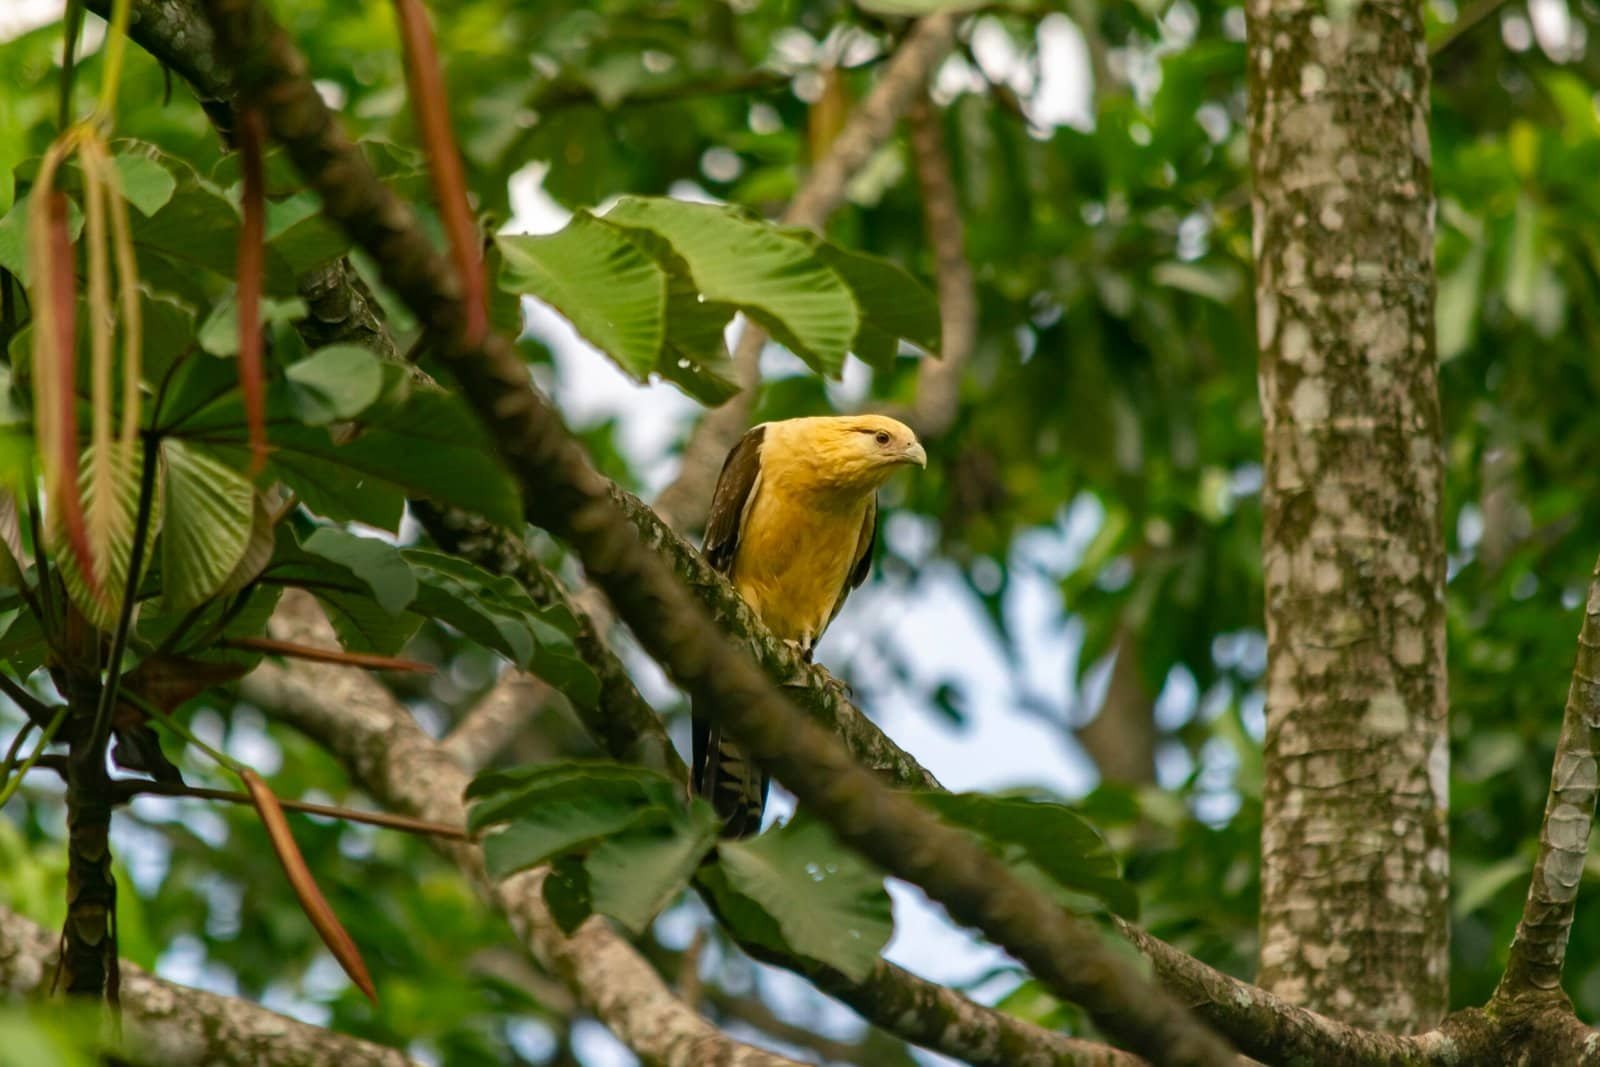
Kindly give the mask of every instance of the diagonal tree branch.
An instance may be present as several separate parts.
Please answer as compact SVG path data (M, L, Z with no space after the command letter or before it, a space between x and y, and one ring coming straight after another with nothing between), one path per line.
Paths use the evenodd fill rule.
M849 181L890 137L900 119L923 94L930 74L953 46L957 16L946 11L919 20L897 50L871 92L852 113L827 152L808 175L782 218L784 223L820 231L844 200ZM722 461L747 427L759 384L759 357L768 336L760 326L747 319L732 357L742 391L704 417L686 443L678 476L661 493L655 503L657 513L673 530L686 531L702 527Z
M677 1067L798 1067L793 1061L733 1041L683 1005L644 960L600 919L590 920L567 938L551 916L542 897L543 870L526 872L493 884L485 871L480 849L473 845L439 842L440 848L507 918L525 946L625 1043L649 1063ZM265 663L241 684L244 697L299 729L334 753L359 785L386 807L441 823L464 826L466 813L461 797L470 777L440 744L427 737L407 712L381 684L363 673L301 661L289 667ZM273 636L299 643L332 646L337 642L331 627L308 595L291 591L272 622Z
M289 1018L249 1002L166 982L125 961L121 962L121 1014L127 1046L118 1061L145 1067L303 1067L307 1064L339 1064L343 1067L414 1067L415 1062L401 1052ZM49 988L56 964L59 936L0 906L0 993L15 997L39 996Z
M962 922L977 927L1029 966L1048 987L1084 1007L1104 1031L1161 1064L1231 1064L1229 1048L1101 941L1095 930L1063 912L1045 894L1020 881L1005 864L914 801L888 790L836 740L791 707L747 655L730 644L616 505L611 484L598 473L528 378L510 343L494 335L473 346L464 342L465 313L455 280L407 208L379 181L356 146L345 136L312 85L304 59L261 7L250 0L208 0L207 7L222 55L234 61L240 95L266 115L272 132L324 203L324 211L379 263L386 282L432 330L440 351L523 489L528 517L566 540L650 653L750 752L846 841L889 871L921 886Z
M1560 986L1568 939L1586 859L1597 794L1597 754L1600 750L1600 566L1598 562L1588 590L1573 672L1554 760L1550 789L1542 823L1539 849L1524 910L1510 950L1507 968L1495 996L1496 1000L1528 994L1543 994L1564 999Z

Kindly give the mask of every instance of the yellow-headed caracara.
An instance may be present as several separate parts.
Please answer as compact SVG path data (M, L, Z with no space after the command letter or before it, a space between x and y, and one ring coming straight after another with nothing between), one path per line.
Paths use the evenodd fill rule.
M886 416L864 415L794 419L758 425L747 432L726 458L712 498L703 550L711 565L726 575L774 635L796 646L807 659L849 594L868 574L877 526L876 490L899 468L909 465L926 466L926 453L909 427ZM708 798L724 820L728 836L744 836L758 831L769 785L768 776L746 758L706 719L696 714L693 723L693 780L697 792Z

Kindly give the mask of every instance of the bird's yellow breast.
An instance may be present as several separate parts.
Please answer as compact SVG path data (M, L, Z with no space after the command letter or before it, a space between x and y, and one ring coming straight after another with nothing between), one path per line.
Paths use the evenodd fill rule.
M856 560L871 493L849 500L819 500L813 494L784 491L781 474L765 470L745 522L730 576L737 589L777 637L812 646L827 625Z

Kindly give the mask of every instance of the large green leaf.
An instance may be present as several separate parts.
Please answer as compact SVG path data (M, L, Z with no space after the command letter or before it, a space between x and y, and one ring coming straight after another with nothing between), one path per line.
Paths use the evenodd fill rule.
M171 438L162 441L161 454L164 478L165 519L161 539L161 563L163 611L182 610L193 607L219 591L241 561L250 542L254 516L254 491L249 479L202 446Z
M584 338L610 356L635 378L643 382L656 367L663 344L667 286L666 275L656 261L627 236L627 232L580 210L562 230L554 234L501 236L497 240L504 257L500 283L503 288L537 297L564 315Z
M379 400L384 390L385 379L382 364L371 351L354 345L335 345L320 349L309 357L288 367L285 373L292 402L299 419L307 425L319 426L342 420L355 419Z
M343 647L353 651L391 655L399 651L421 625L422 617L404 609L415 592L415 580L394 547L374 538L361 538L337 528L322 527L312 532L303 548L287 524L279 528L274 560L263 576L276 585L299 585L312 591L323 604ZM311 540L318 540L317 553L309 550Z
M480 423L457 396L433 387L417 386L392 399L388 397L362 417L363 432L350 441L337 442L325 427L301 425L295 418L287 384L275 380L268 395L273 469L318 512L337 519L356 518L391 530L398 521L402 496L420 496L475 512L501 525L518 526L523 522L517 485L501 464ZM174 431L182 437L209 442L242 467L247 459L243 409L236 388L208 401L198 385L199 403L172 404Z
M113 162L117 170L124 199L146 217L152 216L167 204L176 190L178 182L160 160L158 154L135 142L117 142Z
M669 777L645 768L605 761L566 761L483 772L474 778L465 792L466 799L476 802L469 812L468 827L473 830L514 819L538 807L545 797L587 792L623 798L641 808L653 805L672 805L680 791Z
M852 343L852 351L863 360L879 368L887 366L898 352L898 343L902 338L930 353L939 354L942 326L938 305L932 293L902 268L886 259L842 248L804 231L819 257L836 271L850 288L861 310L861 323Z
M29 608L12 606L0 612L0 661L8 665L16 677L25 678L41 665L50 652L49 644L38 617Z
M402 554L394 545L377 538L359 536L337 527L325 526L316 530L303 544L304 552L332 562L345 569L364 584L380 607L390 614L396 614L407 608L417 596L419 582Z
M196 339L202 349L216 356L233 357L238 354L239 330L235 297L230 294L215 303L210 313L200 327ZM259 316L264 329L280 323L291 323L305 317L307 310L304 301L298 297L279 299L264 296L259 303Z
M992 849L1010 863L1031 866L1056 886L1073 894L1086 894L1127 918L1136 918L1138 902L1132 887L1120 876L1117 859L1096 830L1069 807L1054 802L971 793L953 794L925 792L915 794L917 799L934 810L944 821L979 834Z
M786 943L798 954L829 964L857 981L867 977L893 931L892 906L879 873L840 845L821 822L800 814L781 828L751 839L718 843L719 863L731 889L759 905L774 919Z
M409 549L403 555L421 584L413 611L443 621L486 648L500 652L518 666L542 678L579 705L591 707L598 698L599 684L595 673L576 652L572 642L576 621L563 609L541 609L518 583L507 577L492 574L460 558L425 549Z
M654 258L667 275L665 335L657 368L661 375L709 406L721 403L740 390L725 342L725 330L737 308L703 298L687 265L668 240L653 231L635 227L627 231L631 239Z
M687 809L659 822L647 821L600 842L585 860L591 908L596 912L612 917L637 934L642 934L656 916L682 891L716 841L722 823L714 811L705 801L695 798Z
M736 209L657 198L624 198L605 215L606 222L652 231L667 240L686 264L700 293L706 300L736 306L761 323L778 340L819 371L832 375L840 371L861 320L856 301L841 276L816 256L808 244Z
M501 815L511 816L505 828L483 838L484 858L491 876L497 879L537 865L564 853L588 848L607 837L648 820L659 819L662 809L655 805L660 802L636 780L606 774L567 774L526 785L517 793L516 803L496 806ZM482 825L478 806L474 811L474 825Z

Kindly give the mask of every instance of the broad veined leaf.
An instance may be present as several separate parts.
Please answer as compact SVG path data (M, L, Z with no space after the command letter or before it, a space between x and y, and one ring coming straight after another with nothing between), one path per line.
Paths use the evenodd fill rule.
M199 303L206 300L217 279L232 276L240 221L237 208L219 189L171 157L164 157L177 186L162 207L148 218L136 213L130 220L133 240L138 251L141 277L156 290L175 293Z
M714 846L722 823L708 803L695 798L687 808L659 822L647 820L600 842L584 861L591 909L617 920L636 934L643 934L657 915L685 888L708 851Z
M1054 802L971 793L953 794L924 792L915 794L917 799L934 810L944 821L976 833L1002 858L1011 863L1031 865L1053 884L1071 893L1090 896L1126 918L1137 917L1137 898L1131 886L1121 877L1116 858L1095 829L1067 806Z
M218 591L219 595L237 592L255 580L270 563L276 543L273 509L259 490L253 493L251 509L251 527L244 551L234 569L224 580Z
M506 822L504 828L482 838L485 861L491 876L497 879L537 865L563 854L592 847L600 840L646 821L660 820L664 811L670 813L678 801L672 796L663 797L636 776L607 773L573 773L569 771L525 784L510 797L497 797L475 806L468 821L475 829L487 823ZM482 814L486 809L493 817Z
M119 141L113 145L116 151L113 162L118 172L123 197L146 217L152 216L167 204L177 188L177 180L160 161L158 154L135 142Z
M598 679L572 646L575 621L564 611L537 607L518 583L507 577L494 575L460 558L424 549L407 549L403 554L421 584L412 610L451 625L476 642L498 652L557 688L576 704L590 707L598 697Z
M49 645L38 617L25 606L8 608L0 613L0 662L6 663L18 678L25 678L42 665L49 652Z
M655 259L667 276L665 334L656 369L664 377L707 405L719 404L740 390L725 343L725 330L737 308L702 298L687 265L664 237L648 229L635 228L627 231L632 240Z
M313 532L304 548L286 523L277 530L277 549L263 579L275 585L301 586L311 591L322 602L342 646L351 651L392 655L405 645L422 622L421 616L403 609L415 592L415 580L393 546L372 538L360 538L336 528L322 527ZM310 540L320 538L319 553L308 551ZM370 546L350 543L371 540ZM400 604L392 612L387 605ZM351 564L360 565L360 574Z
M217 302L199 330L197 340L202 349L215 356L232 357L238 354L239 332L236 301L231 293ZM263 328L267 329L279 323L290 323L305 317L307 310L304 301L298 297L283 299L265 297L260 300L259 314Z
M397 614L407 608L416 597L418 589L417 579L401 552L391 544L378 538L358 536L336 527L326 526L317 529L302 545L306 553L326 559L344 568L363 583L379 606L391 614Z
M537 297L564 315L585 339L613 358L621 367L638 380L645 381L657 365L664 338L667 280L662 267L621 229L580 210L563 229L554 234L501 236L496 240L505 259L499 282L504 289Z
M301 421L308 425L319 426L342 420L355 419L378 401L384 392L385 379L381 362L372 352L355 345L334 345L319 350L306 359L291 365L285 372L291 400Z
M537 808L544 797L589 791L624 798L642 808L654 805L673 806L681 791L669 777L645 768L598 760L574 760L483 772L476 776L465 791L465 798L475 802L468 815L468 828L473 831L495 823L515 819L525 812Z
M289 422L273 425L271 465L297 493L303 476L321 505L313 509L334 518L356 517L391 530L398 521L401 495L421 496L477 513L498 524L517 527L523 521L518 487L499 460L481 425L459 397L433 387L417 387L393 403L382 402L362 419L363 432L353 440L338 444L325 428ZM174 431L185 438L206 441L242 468L246 462L244 414L236 391L192 409L178 419ZM275 418L290 412L286 385L276 381L269 392L268 415ZM366 503L359 517L338 502L342 491ZM378 512L379 519L369 518L366 512Z
M804 238L812 243L817 255L845 280L861 309L861 322L852 343L852 351L866 362L880 368L892 363L902 339L934 355L939 354L942 327L938 304L932 293L902 268L886 259L841 248L803 230Z
M814 254L807 243L732 208L653 198L624 198L604 216L612 224L649 230L666 239L686 264L699 291L706 300L736 306L761 323L778 340L819 371L835 376L840 371L861 320L856 301L841 276Z
M587 871L581 856L567 854L553 861L542 883L542 896L558 926L568 936L572 935L582 923L593 915Z
M111 492L114 501L102 551L96 562L100 596L91 591L55 515L45 525L47 545L60 571L69 596L87 619L100 630L114 629L128 582L129 566L139 503L141 475L144 459L144 443L136 439L132 460L124 464L112 464L113 482ZM158 470L158 479L150 509L149 526L141 571L149 569L153 541L162 524L162 495ZM79 475L80 494L86 512L97 489L92 446L83 451Z
M252 537L254 490L248 478L203 447L170 437L160 444L164 477L165 519L161 536L162 610L182 610L193 607L217 593L242 560Z
M837 843L824 824L801 814L779 829L751 839L718 842L719 865L729 888L758 905L773 918L788 946L798 954L823 962L859 981L870 972L893 931L892 907L881 874Z

